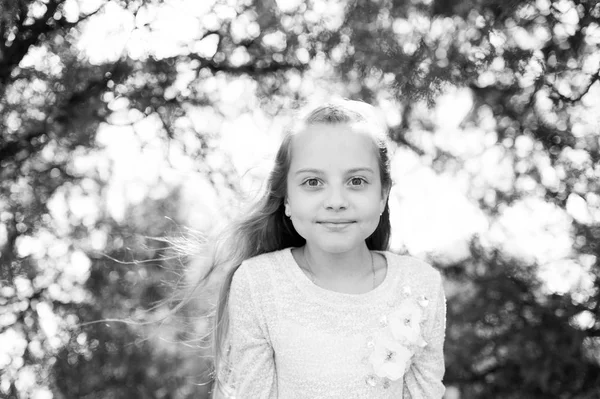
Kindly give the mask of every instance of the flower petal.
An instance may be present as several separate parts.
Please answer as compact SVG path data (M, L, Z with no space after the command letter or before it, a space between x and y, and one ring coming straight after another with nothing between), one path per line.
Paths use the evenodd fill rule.
M403 376L405 372L406 366L406 361L400 361L396 362L389 362L384 365L381 369L378 375L379 375L383 378L387 378L391 380L397 380Z

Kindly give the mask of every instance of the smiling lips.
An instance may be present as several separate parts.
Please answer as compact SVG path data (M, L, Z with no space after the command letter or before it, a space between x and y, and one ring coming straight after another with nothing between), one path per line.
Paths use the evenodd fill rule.
M317 222L317 223L329 229L330 230L341 230L345 228L354 223L355 223L355 221L349 220L325 220Z

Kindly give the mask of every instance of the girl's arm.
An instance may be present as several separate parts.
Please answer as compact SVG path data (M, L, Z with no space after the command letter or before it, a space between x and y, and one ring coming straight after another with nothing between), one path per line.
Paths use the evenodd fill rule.
M230 398L243 399L247 398L256 399L277 398L277 391L273 349L270 340L264 315L261 308L258 304L248 275L248 269L242 265L235 273L232 280L229 296L229 312L230 350L228 358L231 368L231 374L227 381L227 390L233 393Z
M445 390L442 380L445 372L445 367L443 349L445 335L446 319L446 300L442 284L441 275L436 271L435 290L431 298L429 310L426 323L424 327L424 338L428 345L416 354L412 364L404 377L404 384L403 399L439 399L443 397Z

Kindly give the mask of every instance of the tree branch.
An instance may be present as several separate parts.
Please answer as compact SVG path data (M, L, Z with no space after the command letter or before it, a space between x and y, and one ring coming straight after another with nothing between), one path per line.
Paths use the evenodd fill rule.
M589 83L585 89L576 97L571 97L564 95L556 88L552 85L550 85L553 93L550 97L556 101L562 100L564 102L572 104L579 101L588 93L591 88L596 82L600 80L600 68L591 78Z
M0 159L6 160L14 158L18 152L25 148L30 147L32 140L39 137L43 136L46 132L46 122L42 126L41 125L42 129L32 131L17 140L8 142L3 142L0 146Z
M109 80L119 81L128 74L130 68L126 61L118 61L113 64L108 73L103 74L102 78L89 80L83 89L72 94L58 103L51 106L52 112L48 112L47 118L43 121L34 129L20 136L16 139L11 141L3 141L0 145L0 159L7 160L14 159L18 152L24 149L29 149L33 152L37 151L32 145L32 140L42 136L50 131L51 120L59 123L68 120L70 112L75 109L81 104L93 97L99 95L106 86Z
M47 24L55 13L58 7L65 0L58 0L60 1L50 2L46 5L46 11L43 16L30 25L23 25L26 19L27 9L25 5L21 10L16 37L12 44L5 48L4 58L0 64L0 85L3 86L8 82L13 69L18 65L29 50L31 46L37 43L42 35L51 31L55 28Z
M224 63L217 63L212 60L208 60L196 54L188 54L191 59L197 60L201 63L200 68L207 68L213 72L223 72L235 75L240 75L244 74L253 75L258 75L272 73L280 71L284 71L292 69L303 70L307 69L307 65L301 64L282 63L272 62L264 66L259 66L255 64L248 64L239 66L235 66Z
M72 28L85 21L91 17L95 15L105 7L108 2L103 4L99 7L99 8L92 12L88 14L81 16L78 20L74 22L70 22L68 21L63 17L59 20L56 21L57 26L61 28L62 29L68 29Z
M52 32L58 32L66 30L76 26L97 13L104 8L105 4L101 5L98 9L88 14L81 16L76 22L68 22L64 16L58 20L53 20L53 17L58 8L65 0L48 2L46 11L43 16L30 25L24 25L27 12L27 6L21 9L16 37L11 46L6 47L2 41L0 41L2 46L0 56L0 86L6 85L11 79L12 70L18 65L28 52L30 47L38 43L42 35Z

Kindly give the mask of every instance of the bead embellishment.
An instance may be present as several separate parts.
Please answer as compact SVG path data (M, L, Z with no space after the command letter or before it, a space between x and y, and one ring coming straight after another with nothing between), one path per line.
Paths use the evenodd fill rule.
M379 323L381 327L386 327L388 324L387 316L385 315L383 315L380 319Z
M372 374L369 374L366 379L366 383L371 386L374 387L377 385L378 381L376 376Z

